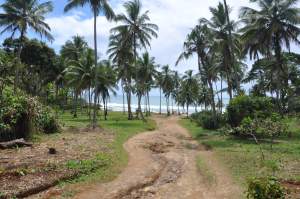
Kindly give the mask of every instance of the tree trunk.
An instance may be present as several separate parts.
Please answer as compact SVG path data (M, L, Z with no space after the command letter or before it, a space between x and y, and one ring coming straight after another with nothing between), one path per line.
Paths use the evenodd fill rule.
M25 34L25 30L21 30L19 41L19 44L17 52L17 59L15 71L14 88L15 93L16 91L16 90L19 85L19 68L21 64L21 56L23 44L24 34Z
M148 116L152 115L151 114L151 107L150 103L149 90L147 93L148 107Z
M187 106L187 118L189 118L189 107L188 102L186 106Z
M215 121L213 122L216 122L216 111L215 104L214 95L213 84L211 79L208 80L208 81L210 89L211 101L213 116Z
M140 94L136 95L138 96L138 109L137 116L139 120L139 115L140 115L142 120L145 121L145 120L141 106L142 95Z
M161 109L162 104L161 99L162 94L161 93L162 93L161 88L160 86L160 104L159 114L161 115L162 114Z
M96 90L97 82L97 61L98 57L97 52L97 13L95 8L94 10L94 49L95 69L95 77L94 79L95 83L94 88L95 86L94 99L94 104L93 121L93 128L95 129L97 125L97 94Z
M126 92L127 98L127 102L128 108L127 106L128 110L128 120L132 120L133 118L131 107L131 91L129 87L131 83L130 82L129 80L127 87L129 89L125 89L128 91Z
M125 116L125 97L124 88L122 88L123 92L123 113Z

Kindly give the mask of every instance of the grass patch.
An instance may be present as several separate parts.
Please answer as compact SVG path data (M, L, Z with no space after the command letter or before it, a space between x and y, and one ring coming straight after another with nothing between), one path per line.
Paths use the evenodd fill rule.
M287 118L286 122L289 126L289 130L292 132L291 137L279 138L274 145L272 151L269 142L261 143L265 155L266 161L262 162L258 145L257 145L251 140L246 140L238 139L228 136L223 135L222 132L206 130L203 129L190 120L186 119L181 120L181 125L187 129L195 139L197 139L200 143L210 147L214 150L218 158L224 165L228 167L237 181L245 185L248 178L258 175L261 175L273 173L274 170L278 170L277 174L279 178L287 180L294 180L299 181L300 179L300 120L296 118Z
M128 115L124 115L120 112L110 112L108 116L108 120L104 120L100 116L99 121L99 125L103 128L114 134L114 141L109 144L110 152L108 153L101 153L97 155L93 159L89 160L77 161L70 161L66 163L66 167L73 169L79 169L84 174L77 178L66 183L84 182L86 183L101 182L106 182L111 180L118 176L118 175L127 164L128 162L128 153L124 150L123 145L128 139L137 134L142 132L149 131L156 129L156 124L154 120L149 119L145 122L140 120L136 120L128 121L127 116ZM69 112L65 112L59 116L60 121L62 122L65 127L77 127L75 128L85 127L89 125L90 121L88 117L85 112L81 113L78 113L78 117L74 118ZM62 182L60 186L64 186L66 182ZM70 189L65 191L70 192Z
M196 160L197 167L200 172L204 178L206 183L207 182L210 186L211 185L216 182L215 179L215 177L213 173L207 165L205 161L205 159L204 161L200 155L199 155Z

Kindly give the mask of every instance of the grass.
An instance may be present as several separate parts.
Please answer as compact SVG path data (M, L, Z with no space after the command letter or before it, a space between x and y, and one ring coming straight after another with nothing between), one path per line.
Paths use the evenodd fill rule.
M258 145L257 145L251 140L243 140L223 135L222 132L206 130L198 126L193 122L187 119L181 120L181 125L188 129L192 136L201 143L212 148L217 156L225 166L227 166L236 180L244 185L249 177L268 174L276 172L277 175L282 179L294 180L299 181L300 177L300 120L296 118L288 118L286 121L292 134L290 138L281 138L276 140L276 144L273 146L273 150L271 150L270 144L266 142L261 144L265 155L265 161L261 161L261 157Z
M205 161L204 161L200 155L199 155L196 160L197 167L198 169L205 179L205 183L206 181L209 185L213 185L211 184L215 183L215 176L211 170L207 165Z
M128 121L127 116L128 115L124 115L120 112L110 112L108 116L107 122L100 117L99 124L100 126L109 132L114 134L114 141L109 144L110 152L108 153L101 153L97 154L94 158L90 160L78 161L70 161L66 163L67 168L80 169L85 174L80 176L80 177L70 181L71 183L78 182L84 182L88 183L95 182L106 182L111 180L115 178L122 170L126 166L128 162L128 153L124 150L123 145L128 139L137 134L142 132L154 130L156 127L155 121L148 119L146 123L140 120L136 120ZM85 127L90 124L88 116L84 113L78 113L78 118L74 118L69 112L65 112L59 116L60 121L62 122L65 127ZM66 192L70 192L70 190L66 190ZM65 182L60 185L65 185Z

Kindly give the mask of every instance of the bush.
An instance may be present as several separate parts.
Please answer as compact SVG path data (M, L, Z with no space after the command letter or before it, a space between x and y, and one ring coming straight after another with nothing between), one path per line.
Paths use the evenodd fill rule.
M21 91L19 90L15 92L12 88L6 87L3 91L0 97L0 141L7 141L20 138L29 138L34 129L37 129L44 133L53 133L58 131L59 126L52 113L51 112L50 108L48 108L39 103L37 99L30 97Z
M224 120L225 122L223 115L219 114L216 115L216 120L214 120L213 115L214 114L210 111L203 111L201 112L195 113L191 115L192 120L194 120L197 124L205 129L217 129L224 125Z
M288 112L291 113L299 113L300 111L300 97L298 96L294 96L296 97L291 97L288 101Z
M60 131L60 126L55 117L52 111L49 107L44 107L42 106L38 108L36 113L35 116L35 122L36 126L39 130L40 131L44 133L49 134L55 133Z
M271 116L274 111L274 104L272 103L272 99L267 97L258 97L242 95L237 97L230 101L229 105L227 106L228 122L231 126L236 127L240 125L244 118L249 117L253 119L256 118L266 118Z
M240 125L241 126L231 128L227 131L229 134L240 137L253 137L253 135L257 138L269 138L273 140L274 138L288 134L288 128L286 124L280 120L278 115L277 114L273 114L273 116L269 118L265 119L252 119L249 117L244 118Z
M263 178L254 178L248 181L248 189L246 193L248 199L284 199L286 196L286 191L281 185L277 178L273 177L267 177Z

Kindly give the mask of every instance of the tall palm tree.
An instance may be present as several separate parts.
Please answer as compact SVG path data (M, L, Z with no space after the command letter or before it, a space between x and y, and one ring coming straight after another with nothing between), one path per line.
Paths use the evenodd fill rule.
M1 35L5 32L12 32L11 38L15 36L15 34L19 33L19 43L17 51L17 62L15 72L15 84L14 82L15 90L19 83L19 65L21 64L21 60L20 55L21 57L22 48L24 44L24 40L29 29L32 29L42 37L43 36L50 41L54 40L50 33L50 29L49 25L45 21L45 15L53 10L52 2L48 1L40 4L38 0L7 0L0 6L4 13L0 13L0 26L5 27L0 33Z
M105 18L110 21L114 19L115 15L107 0L68 0L68 2L64 9L65 12L69 12L68 11L77 7L82 7L85 5L89 5L93 13L94 17L94 60L95 64L93 65L97 66L98 59L97 36L97 18L99 14L104 14ZM94 99L94 106L93 123L93 127L95 128L97 123L96 119L97 105L96 107L97 101L97 96L95 96ZM97 74L95 74L95 82L97 81L97 77L96 79Z
M170 97L174 89L174 83L172 78L173 74L173 71L171 71L169 66L167 65L162 67L162 89L165 96L167 108L167 114L169 117L170 113L170 108L169 110L170 102L169 104Z
M123 90L125 91L127 100L128 119L131 120L133 119L133 115L131 109L131 103L132 83L132 79L135 75L135 70L133 65L134 61L133 52L131 44L131 42L128 42L128 37L127 39L128 32L125 28L121 33L116 34L112 34L109 39L109 48L107 52L109 55L109 57L113 62L116 66L116 68L118 72L118 80L121 80L121 82L123 86Z
M137 48L146 48L151 46L150 41L153 37L158 37L157 33L158 29L158 25L149 22L150 20L149 15L149 11L142 13L142 3L138 0L133 0L125 3L124 6L127 14L121 14L116 16L116 21L122 24L112 29L110 32L120 34L124 33L124 29L127 30L127 36L126 40L130 42L133 48L134 60L137 61Z
M155 58L150 56L148 52L147 52L142 55L143 56L139 59L138 63L141 68L141 74L140 78L142 78L145 84L145 95L146 101L149 107L149 110L147 110L147 116L150 115L151 108L150 107L150 100L149 93L151 89L155 82L155 78L157 75L157 69L156 71L157 66L155 63Z
M100 62L100 66L98 67L97 68L98 72L97 73L97 77L98 81L96 81L95 90L95 95L97 96L101 96L102 98L104 113L104 119L107 120L108 110L108 101L110 97L110 93L111 93L116 96L116 92L115 90L117 87L117 75L113 68L109 60L104 60Z
M281 106L282 112L285 107L285 98L287 94L288 82L288 68L284 65L282 53L285 47L289 52L291 43L294 42L300 44L298 37L300 33L300 29L298 26L300 23L300 17L299 8L296 7L297 0L256 0L251 2L257 3L258 9L247 7L241 8L240 13L241 19L245 26L241 30L242 34L242 39L244 43L246 52L249 53L251 59L254 58L258 58L259 54L270 58L274 52L276 62L274 64L274 68L277 70L281 80L285 86L281 90Z
M120 14L116 16L116 21L122 24L112 29L111 28L111 33L117 37L121 37L124 39L122 43L127 43L131 45L131 49L133 52L134 67L136 67L137 62L138 54L137 50L142 48L146 49L146 48L151 46L150 41L153 37L156 38L157 36L158 27L156 24L150 23L149 11L142 12L142 3L138 0L134 0L124 3L124 5L126 12L125 14ZM141 112L143 110L137 109ZM137 70L135 75L137 76ZM126 35L123 34L126 33Z
M191 70L188 71L187 70L182 78L182 81L181 86L179 92L180 97L181 95L182 102L180 102L184 105L186 105L187 111L187 117L189 117L189 106L193 104L195 104L196 98L197 100L199 88L198 81L195 75L193 75L193 71Z
M230 98L232 100L234 87L233 84L238 81L234 80L237 76L234 74L236 73L238 64L236 64L237 60L234 59L238 57L234 55L240 50L239 41L239 35L233 33L237 25L237 23L233 21L230 21L229 17L230 11L225 0L223 5L220 1L217 7L210 7L210 11L213 17L209 20L205 18L200 19L201 23L206 23L211 30L214 35L215 41L216 39L215 45L216 51L219 51L222 57L221 72L223 72L225 75L228 87L227 90Z
M84 37L78 35L72 37L72 40L68 40L62 47L60 51L60 53L63 59L68 60L79 61L85 51L88 47L88 45L84 38Z

